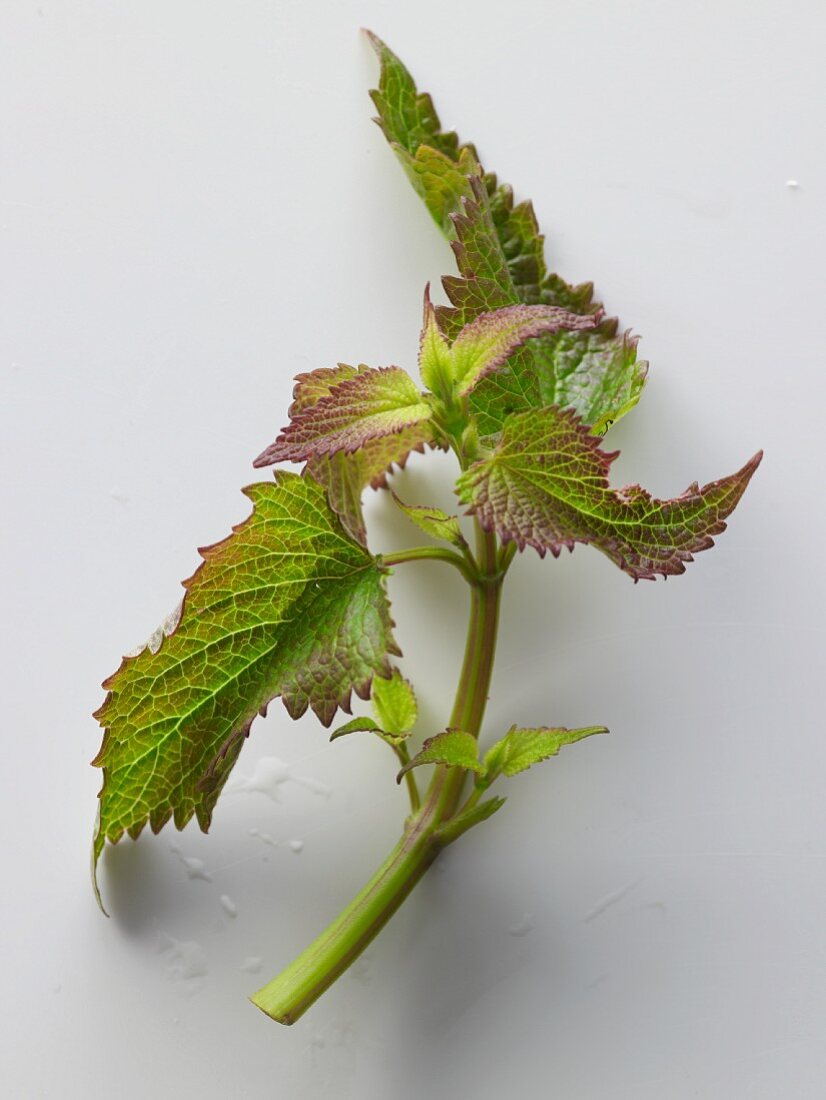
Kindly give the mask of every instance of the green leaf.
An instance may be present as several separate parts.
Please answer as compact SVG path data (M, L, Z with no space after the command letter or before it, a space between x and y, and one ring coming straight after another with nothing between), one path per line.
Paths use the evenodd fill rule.
M414 154L420 146L425 145L437 150L453 161L458 159L460 148L456 133L442 131L430 95L417 91L414 81L405 67L380 38L368 30L367 36L381 63L379 88L370 93L380 116L378 121L388 141L397 143L410 154Z
M519 728L514 725L507 734L487 752L484 759L485 778L488 783L497 775L513 776L537 763L557 754L564 745L572 744L589 736L609 732L605 726L596 726L574 729L541 727L537 728Z
M340 518L346 530L362 545L366 545L367 538L362 509L362 494L367 485L376 490L386 487L388 474L395 468L403 468L412 452L423 452L426 444L437 446L431 439L432 431L428 423L424 422L391 435L371 440L359 450L350 454L340 451L335 454L315 456L309 459L304 469L326 488L330 505Z
M391 146L413 187L422 200L441 230L451 239L455 233L452 216L459 207L461 199L470 196L469 176L478 174L479 168L472 151L466 149L461 150L458 161L454 162L444 154L426 145L420 145L413 156L398 143L393 142Z
M461 549L467 548L467 542L462 534L458 517L449 515L441 509L431 506L406 505L394 492L392 496L396 504L405 515L420 529L430 537L448 542Z
M342 382L357 377L360 369L345 363L339 363L335 368L319 368L312 371L298 374L295 378L295 385L293 389L293 401L288 411L288 417L293 420L314 406L322 399L329 396L333 389Z
M455 237L451 245L461 275L443 277L442 284L453 308L441 307L437 312L438 320L449 338L454 338L462 328L482 313L518 304L521 300L505 257L493 217L483 176L477 175L469 178L470 196L462 200L452 219Z
M305 469L327 490L330 505L340 518L345 529L362 545L366 545L367 538L362 509L362 494L368 485L374 489L386 487L388 474L396 467L402 468L413 451L423 452L427 443L432 443L432 430L427 420L390 435L374 438L352 453L318 454L308 459ZM289 415L291 419L298 419L331 394L338 384L356 378L361 372L355 367L343 363L334 368L323 368L297 375Z
M496 796L485 800L457 814L438 829L435 835L437 840L445 844L451 843L469 829L487 819L500 809L506 802L505 798Z
M203 564L187 582L182 615L172 631L124 663L104 684L109 693L96 716L105 730L102 748L94 763L105 770L94 848L96 860L106 839L116 843L124 831L136 838L148 822L155 833L172 817L179 829L195 814L202 829L207 830L215 803L253 721L278 694L294 719L311 707L326 726L340 706L347 711L352 690L365 698L374 675L389 675L388 653L397 653L381 571L372 555L348 537L327 504L324 490L312 478L279 472L273 482L254 484L243 491L253 504L253 513L225 540L202 550Z
M484 377L502 368L513 353L530 339L558 332L563 329L579 332L593 329L599 320L599 316L580 316L554 306L532 305L515 305L480 314L460 330L451 348L458 397L469 395Z
M614 490L608 484L608 471L617 453L607 454L572 411L548 408L510 417L496 449L460 476L456 485L460 497L487 530L495 530L504 541L515 541L520 549L530 544L543 556L548 549L557 557L564 546L572 550L575 542L591 543L636 579L682 573L694 554L713 545L712 537L726 529L725 519L738 502L763 454L758 452L739 472L699 488L696 483L672 500L657 500L637 485Z
M368 717L356 717L336 728L330 735L329 741L332 741L355 732L372 732L382 736L385 731L372 719Z
M404 742L409 735L408 733L396 734L386 731L372 719L368 717L357 717L338 727L331 734L329 740L332 741L356 732L371 732L395 750Z
M333 384L327 393L311 403L296 408L291 422L273 443L255 460L254 465L260 467L283 461L301 462L317 456L356 451L371 440L393 435L430 419L431 410L411 378L401 368L393 367L375 369L360 367L357 373Z
M474 146L460 144L457 134L442 132L430 95L420 94L408 70L380 39L369 35L381 63L379 90L371 93L379 113L380 126L437 223L453 242L461 277L444 279L445 288L456 311L452 333L479 313L519 302L555 306L577 313L601 313L600 304L593 301L593 284L570 285L545 267L543 239L530 201L514 204L512 189L489 173L479 177ZM601 432L636 404L645 382L647 364L636 361L636 338L618 331L617 320L607 319L589 335L583 332L545 337L511 362L509 373L486 379L471 401L485 436L500 432L508 413L553 404L573 408L595 432ZM462 188L458 174L470 176L471 194Z
M435 310L430 299L429 286L427 283L424 294L424 311L419 350L419 367L420 375L426 387L443 401L450 402L453 394L453 361L449 343L437 322Z
M385 733L408 736L415 725L418 714L416 697L411 684L403 678L399 670L394 668L390 678L375 677L372 682L371 701L378 722Z
M426 764L442 764L452 767L459 767L479 773L483 773L483 768L478 759L478 744L471 734L459 729L450 728L424 741L421 749L397 774L397 783L411 769Z

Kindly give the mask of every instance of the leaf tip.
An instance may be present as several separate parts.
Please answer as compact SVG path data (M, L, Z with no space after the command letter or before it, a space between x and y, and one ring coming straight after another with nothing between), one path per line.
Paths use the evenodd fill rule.
M96 901L102 914L108 918L110 915L104 906L97 876L97 869L99 858L103 850L105 839L101 831L101 824L100 801L98 805L90 855L90 864L91 884Z

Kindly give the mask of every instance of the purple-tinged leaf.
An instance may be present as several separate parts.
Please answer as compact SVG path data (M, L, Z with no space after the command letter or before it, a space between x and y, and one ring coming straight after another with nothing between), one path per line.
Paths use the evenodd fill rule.
M603 452L598 441L572 411L552 407L513 416L508 420L496 450L461 475L456 485L460 497L487 530L495 530L504 541L514 541L521 550L528 544L544 555L549 550L557 557L564 546L572 549L576 542L593 544L635 579L683 573L694 554L713 546L713 537L726 529L725 519L736 506L763 454L758 452L739 472L699 488L695 482L678 498L658 501L638 485L613 490L608 483L609 468L616 455Z
M312 371L299 374L295 377L295 384L293 390L293 401L287 413L290 420L297 418L330 394L336 386L359 375L360 369L344 363L340 363L334 368L319 368Z
M280 471L273 482L255 484L244 490L255 510L226 540L201 550L204 562L187 583L183 609L171 629L154 638L151 645L123 663L104 685L109 693L96 716L106 731L96 764L105 770L94 849L96 860L106 839L116 842L125 831L136 838L148 822L155 833L171 818L181 829L194 814L206 832L217 799L255 717L279 694L291 716L297 719L309 706L327 726L338 708L349 710L351 691L367 696L373 676L390 676L389 654L396 653L382 571L373 556L346 535L315 480Z
M397 143L393 142L391 146L416 192L420 196L439 227L451 239L455 233L452 217L462 198L471 196L469 177L478 173L479 169L473 153L466 148L461 151L458 162L454 162L444 154L426 145L420 145L413 156Z
M386 488L388 475L396 468L403 468L412 452L423 452L426 444L432 445L430 424L423 423L389 436L373 439L357 451L349 454L342 451L332 455L317 456L308 460L305 470L327 489L330 505L339 516L346 530L362 545L366 545L367 538L361 502L364 489L369 486L373 489Z
M374 439L354 453L338 452L332 455L318 455L308 460L304 470L326 488L330 505L340 518L346 530L362 545L366 545L367 538L362 509L362 494L367 485L374 489L386 487L388 474L396 467L402 469L412 451L422 452L431 439L430 425L426 421L395 434ZM358 377L359 368L341 363L334 368L322 368L297 376L289 416L294 419L304 414L329 394L339 383Z
M373 369L362 367L357 374L333 385L327 394L311 404L299 408L291 422L282 432L276 441L255 460L254 465L260 467L283 461L302 462L317 456L354 452L372 440L396 434L430 419L431 409L411 378L399 367Z
M365 32L381 63L379 88L370 93L380 116L377 120L388 141L397 143L409 153L414 155L420 146L425 145L437 150L453 161L458 159L460 152L458 137L454 132L441 132L440 123L429 94L418 92L409 72L381 39L369 30Z
M563 329L578 332L595 328L600 319L599 315L580 316L554 306L532 305L516 305L481 314L459 331L451 349L458 396L469 395L484 377L502 368L514 353L530 339L555 333Z
M430 96L419 92L407 68L382 41L369 34L381 65L379 90L371 94L381 117L377 120L414 186L453 245L461 277L445 279L445 289L457 313L451 321L447 313L442 319L450 336L479 313L519 302L555 306L577 313L601 313L600 305L593 301L593 284L571 285L546 269L543 240L531 202L514 203L512 189L489 172L479 177L476 150L472 144L461 144L455 132L443 132ZM483 435L498 435L508 414L552 404L573 408L597 434L636 405L645 383L647 364L636 360L636 338L619 331L616 319L606 319L590 333L574 332L541 338L514 357L506 371L487 377L471 399ZM471 194L462 188L458 175L463 172L470 177Z

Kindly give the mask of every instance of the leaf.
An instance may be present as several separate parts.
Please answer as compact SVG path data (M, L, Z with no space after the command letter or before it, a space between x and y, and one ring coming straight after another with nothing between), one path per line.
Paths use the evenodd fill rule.
M418 92L411 76L405 67L380 38L368 30L367 36L381 63L379 88L370 93L380 116L379 123L389 142L394 142L413 155L422 144L437 150L452 160L456 160L459 154L459 142L455 132L442 132L430 95Z
M426 764L442 764L452 767L460 767L482 774L483 768L478 759L478 748L476 740L471 734L459 729L450 728L424 741L422 748L398 773L396 782L400 782L405 773L411 769Z
M385 732L374 720L368 717L356 717L336 728L330 735L329 741L332 741L355 732L372 732L382 736Z
M414 189L423 201L439 227L451 239L454 235L452 215L459 207L460 200L470 195L469 176L479 173L478 165L472 152L466 148L461 151L456 162L437 150L421 144L413 156L397 143L393 142L392 147Z
M361 504L363 491L369 485L373 490L386 487L388 474L396 467L403 468L412 452L423 452L426 444L434 445L431 429L427 421L392 435L371 440L359 450L350 454L340 451L333 455L315 456L308 460L305 470L326 488L330 505L339 516L345 529L362 545L366 545L367 538Z
M431 301L428 282L425 288L424 297L423 323L420 336L418 364L421 378L427 388L445 402L450 402L453 395L453 360L448 339L444 335L436 318L436 312Z
M458 397L470 394L484 377L503 367L514 352L532 338L555 333L563 329L577 331L593 329L599 320L599 316L580 316L554 306L530 305L515 305L480 314L460 330L451 348Z
M295 378L295 385L293 389L293 400L288 412L288 417L292 420L314 406L322 399L329 396L333 389L342 382L357 377L360 369L345 363L339 363L333 368L319 368L312 371L298 374Z
M294 719L310 707L327 726L339 707L348 710L352 690L366 697L373 675L389 675L388 653L397 653L382 574L374 558L345 534L336 516L330 511L322 488L312 478L279 472L273 482L254 484L243 491L253 504L253 513L225 540L202 550L203 564L185 584L186 594L181 619L168 636L124 662L104 684L109 693L96 716L105 729L102 748L94 763L105 771L94 851L96 860L107 838L116 843L125 830L136 838L148 822L155 833L172 817L179 829L194 815L206 832L215 803L253 721L278 694Z
M362 510L362 494L368 485L374 489L385 487L387 474L396 466L402 469L412 451L424 451L425 444L431 442L432 430L427 421L390 435L373 439L351 454L340 451L331 455L323 454L315 455L306 462L305 470L326 488L330 505L340 518L346 531L362 545L366 545L367 537ZM342 363L334 368L321 368L297 376L289 418L299 418L332 393L336 385L359 376L359 369Z
M593 320L576 331L563 330L537 338L508 361L508 368L486 375L471 396L471 407L485 436L499 435L509 414L554 404L573 408L597 435L636 404L646 380L647 364L636 361L637 338L625 333L618 335L618 321L602 316L602 306L593 302L591 286L559 288L560 279L534 294L513 282L505 256L494 254L496 230L487 195L480 179L471 182L473 198L462 203L463 212L454 218L458 238L453 245L462 278L445 278L442 283L455 309L436 311L440 322L448 333L456 333L458 326L466 326L483 311L505 308L513 301L534 299L553 307L580 311Z
M699 488L695 483L673 500L657 500L637 485L615 490L608 485L608 471L617 453L607 454L572 411L547 408L510 417L496 449L460 476L456 485L460 497L487 530L495 530L504 541L515 541L520 549L530 544L543 556L548 549L557 557L565 545L571 550L576 542L591 543L636 579L682 573L694 554L713 545L712 537L726 529L725 519L736 506L763 454L758 452L739 472Z
M443 133L430 96L418 92L409 71L379 38L369 35L381 65L379 89L371 94L380 116L377 121L437 223L450 238L456 237L453 247L462 278L445 278L444 286L457 313L453 332L481 312L520 302L556 306L577 313L599 313L602 307L593 300L593 284L571 285L545 268L544 245L530 201L514 204L512 189L490 173L479 177L474 146L461 144L455 132ZM551 404L574 408L595 433L601 432L636 404L644 385L648 364L636 361L636 338L618 331L618 321L606 318L593 333L562 334L539 341L509 365L516 377L501 375L487 379L471 401L486 436L500 432L508 413ZM471 195L461 189L456 172L471 176Z
M605 726L596 726L574 729L541 727L537 728L519 728L514 725L507 734L487 752L484 759L485 779L489 782L497 775L501 773L509 777L525 770L537 763L557 754L564 745L572 744L589 736L609 732Z
M451 245L461 275L443 277L442 284L453 308L441 307L437 312L439 323L449 338L455 338L460 329L475 319L479 314L517 304L521 301L517 288L513 281L493 218L483 178L480 174L469 178L470 195L462 200L452 218L455 235Z
M393 491L392 495L396 504L405 515L425 533L431 537L448 542L461 549L466 547L467 543L462 534L458 517L449 515L439 508L428 506L406 505Z
M430 407L406 372L397 367L373 369L361 367L356 374L332 385L328 392L313 403L297 408L290 423L279 436L254 462L254 466L260 467L283 461L301 462L317 456L356 451L371 440L393 435L429 419L431 415Z
M409 735L408 733L396 734L386 731L370 717L357 717L338 727L332 732L329 739L331 742L347 735L357 732L372 732L380 739L395 749L403 743Z
M395 735L408 735L415 725L418 714L416 697L411 684L403 678L399 670L394 668L389 679L378 677L373 678L371 693L371 702L379 724L384 732Z
M505 798L496 796L485 800L466 810L460 812L454 817L450 819L436 831L435 838L443 844L451 843L470 828L487 819L500 809L506 802Z

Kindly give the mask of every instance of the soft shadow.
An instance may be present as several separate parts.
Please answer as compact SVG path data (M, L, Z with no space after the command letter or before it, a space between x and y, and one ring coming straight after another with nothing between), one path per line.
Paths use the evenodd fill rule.
M157 839L143 835L135 842L126 837L116 845L107 845L102 855L98 871L99 882L104 905L118 928L131 937L139 937L157 926L157 921L170 906L172 895L167 886Z

